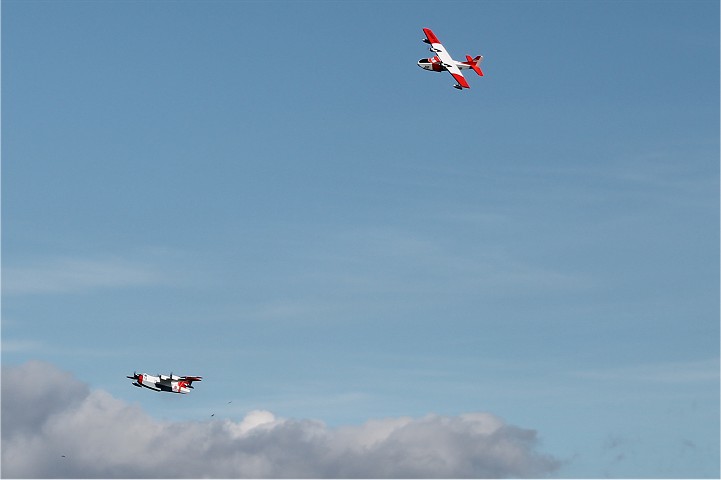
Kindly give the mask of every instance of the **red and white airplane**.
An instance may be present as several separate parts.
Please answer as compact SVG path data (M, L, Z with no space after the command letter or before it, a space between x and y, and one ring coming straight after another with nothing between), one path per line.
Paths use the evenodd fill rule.
M446 50L432 31L427 28L423 28L426 38L421 41L430 45L430 51L436 53L435 57L419 60L417 65L424 69L437 72L447 71L453 76L457 83L453 87L460 90L464 88L470 88L470 86L460 70L467 69L472 69L480 76L484 76L479 66L484 57L479 55L474 58L466 54L466 62L455 61Z
M171 373L170 377L160 374L155 376L144 373L140 374L134 373L134 376L127 376L127 378L134 380L133 385L137 387L144 387L156 391L184 394L190 393L190 390L193 389L192 382L197 381L201 381L203 377L191 376L175 376Z

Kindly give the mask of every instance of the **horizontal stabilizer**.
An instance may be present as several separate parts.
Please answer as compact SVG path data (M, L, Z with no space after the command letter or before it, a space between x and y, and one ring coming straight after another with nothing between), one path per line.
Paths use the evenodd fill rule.
M474 58L473 59L470 55L466 55L467 62L464 63L468 64L479 76L484 76L483 72L482 71L479 66L480 62L484 59L480 55Z

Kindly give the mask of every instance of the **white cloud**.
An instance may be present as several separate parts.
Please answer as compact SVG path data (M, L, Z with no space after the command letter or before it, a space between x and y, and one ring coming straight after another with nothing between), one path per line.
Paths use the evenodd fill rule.
M172 477L271 478L291 477L300 478L378 478L541 477L554 472L559 466L557 459L537 453L537 432L508 425L490 413L475 413L457 416L428 415L422 418L396 418L371 420L363 425L332 428L317 420L282 419L266 411L251 412L238 422L229 419L198 422L161 422L150 417L137 405L129 405L102 391L90 391L86 385L48 364L33 362L17 367L3 367L2 386L2 476L19 478L76 477L168 478Z

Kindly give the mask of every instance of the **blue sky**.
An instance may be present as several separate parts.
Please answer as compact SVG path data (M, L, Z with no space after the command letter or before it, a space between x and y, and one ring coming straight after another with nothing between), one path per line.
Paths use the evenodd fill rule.
M719 7L717 2L510 2L43 2L2 2L2 364L14 368L37 359L158 419L171 422L209 421L210 414L237 421L257 409L285 418L321 420L332 429L375 419L486 412L538 435L537 450L561 461L551 477L719 477ZM429 54L421 28L431 27L455 59L484 54L483 79L467 73L471 90L456 92L451 76L423 71L414 64ZM169 396L132 388L124 376L135 370L204 376L191 396Z

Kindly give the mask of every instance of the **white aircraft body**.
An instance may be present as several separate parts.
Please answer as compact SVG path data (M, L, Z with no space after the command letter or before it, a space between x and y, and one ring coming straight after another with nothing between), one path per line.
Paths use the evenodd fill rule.
M423 28L426 38L421 41L430 45L430 51L436 53L435 57L418 60L418 64L422 69L438 72L447 71L453 76L457 83L453 87L457 89L470 88L470 86L460 70L472 69L480 76L484 75L479 66L484 57L479 55L474 58L466 54L466 62L455 61L446 50L432 31L427 28Z
M144 373L140 374L134 373L134 376L127 376L127 378L134 380L133 385L137 387L144 387L155 391L172 393L187 394L193 389L192 382L197 381L201 381L203 377L193 376L176 376L171 373L169 377L161 374L155 375L151 375Z

